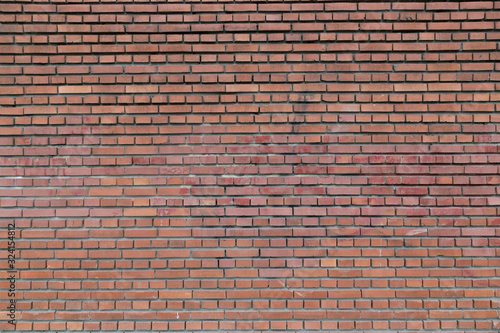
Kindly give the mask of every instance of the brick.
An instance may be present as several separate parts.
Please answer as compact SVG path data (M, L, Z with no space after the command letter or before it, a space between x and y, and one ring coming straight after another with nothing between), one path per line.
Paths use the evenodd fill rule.
M259 3L258 6L258 10L261 12L288 12L292 9L290 4L282 3Z
M60 86L58 89L59 93L62 94L86 94L91 93L91 86Z
M258 30L261 31L287 31L291 30L291 25L288 23L259 23L258 26Z
M439 10L449 11L458 10L459 8L459 3L451 3L441 2L438 2L434 3L426 3L426 10L435 11L441 11Z
M72 13L81 13L79 12L85 13L90 12L90 5L82 5L73 4L69 5L57 5L57 11L63 13L67 12Z
M162 13L165 12L171 14L171 13L182 12L190 12L191 8L191 5L187 4L179 4L174 3L170 4L159 4L158 7L158 12Z
M394 30L397 31L425 31L427 27L425 23L411 22L413 23L401 23L398 22L394 23Z
M123 5L117 4L102 4L96 5L98 4L93 4L91 7L93 13L121 13L125 10L124 9Z
M139 2L12 3L2 4L0 100L0 213L4 246L8 243L8 224L16 223L18 331L247 331L314 332L479 331L497 331L499 228L499 147L497 21L500 5L493 1L417 2L155 2L146 0ZM2 323L0 331L10 330L9 323Z

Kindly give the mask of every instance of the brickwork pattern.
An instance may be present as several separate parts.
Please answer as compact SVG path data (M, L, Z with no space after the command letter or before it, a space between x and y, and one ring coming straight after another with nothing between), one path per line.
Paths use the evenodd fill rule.
M188 1L0 0L0 211L2 258L6 258L7 223L16 223L18 313L17 331L300 332L498 332L500 299L500 139L499 74L500 2L390 2ZM5 272L6 262L2 259L2 311L7 303ZM13 328L2 320L0 331Z

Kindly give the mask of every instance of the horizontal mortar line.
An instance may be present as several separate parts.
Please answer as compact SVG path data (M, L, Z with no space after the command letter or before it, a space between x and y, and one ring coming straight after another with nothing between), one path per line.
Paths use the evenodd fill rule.
M422 43L441 42L460 42L464 39L422 39L418 37L414 40L403 40L404 35L427 33L446 33L457 34L462 32L475 33L496 33L495 28L463 28L463 23L471 22L478 23L495 23L497 18L493 17L480 20L463 19L450 21L440 20L432 20L410 21L416 24L423 24L427 26L419 29L390 28L382 29L364 29L360 27L356 29L328 28L328 24L347 24L351 23L358 24L400 24L411 23L406 21L385 21L375 20L357 21L341 20L316 22L304 21L300 22L294 21L281 22L271 21L248 21L244 22L238 21L212 22L171 22L149 23L127 22L128 23L116 22L77 23L67 22L47 23L20 21L14 21L3 23L7 26L19 26L23 29L7 31L6 35L14 35L23 34L29 36L38 36L42 34L48 36L59 34L65 36L84 36L91 35L103 36L112 35L116 36L131 35L164 35L168 36L211 35L245 35L254 36L260 34L278 33L286 36L291 34L306 33L319 35L328 34L346 34L354 36L364 34L401 34L401 40L382 40L378 39L368 40L339 40L344 43L357 43L361 44L371 42L381 43L386 42L394 44L424 42ZM263 28L259 29L259 25L281 23L290 24L289 28L281 30L272 30L272 28ZM293 28L293 24L316 24L323 25L323 29ZM459 28L449 28L427 27L435 23L458 23ZM256 25L256 27L245 30L233 29L227 29L226 25ZM169 29L164 29L172 26L190 26L190 31L177 31ZM65 31L64 27L90 27L89 31ZM211 30L191 29L191 27L216 26L222 26L221 29ZM25 29L25 27L53 27L57 29L46 29L42 32ZM299 44L314 45L319 41L301 40L293 42ZM258 44L274 43L281 44L290 42L285 40L281 41L259 41ZM469 41L478 41L499 40L496 38L488 39L484 37L480 39L465 39ZM154 31L139 31L133 28L155 28ZM111 27L120 27L119 31L105 31ZM175 44L182 43L196 44L201 42L194 41L190 42L174 42ZM247 44L247 41L232 41L236 44ZM330 43L340 42L338 40L326 40ZM212 44L217 42L206 41L201 43ZM128 16L139 15L139 13L132 13ZM145 16L153 13L144 13ZM98 29L103 26L103 30Z
M301 51L300 53L291 51L292 54L332 54L330 53L339 54L385 54L389 51L367 50L352 50L354 51L337 50L325 51ZM52 52L36 53L32 53L24 52L20 53L12 52L3 52L2 56L11 55L15 56L24 55L40 56L43 55L61 55L61 54L69 56L91 56L93 52L76 52L68 53L70 52L62 53L64 52L50 51ZM393 50L392 52L404 54L420 55L423 54L457 54L465 51L453 50L412 51L414 50L403 51ZM160 55L165 54L171 55L178 54L193 54L189 51L178 51L174 52L168 51L160 51L150 52L144 51L146 52L138 52L133 54L137 56L139 55L150 54ZM101 55L131 54L124 52L102 52L98 54ZM226 54L225 50L217 52L207 52L199 53L205 55L222 54ZM486 50L470 50L471 54L490 51L491 52L496 51L492 49L488 49ZM282 52L270 51L262 51L257 54L282 54ZM242 55L247 53L241 52Z
M68 68L85 66L90 68L109 67L122 67L161 66L165 67L174 66L181 66L220 65L235 65L250 66L254 67L262 65L287 65L291 66L314 65L334 65L338 66L367 65L413 65L417 66L439 65L443 66L457 64L466 64L470 65L475 63L486 64L497 64L495 59L443 60L435 60L421 59L421 61L411 60L390 60L389 58L385 60L376 60L370 61L362 59L342 60L335 60L327 59L315 61L307 60L300 61L294 60L287 61L283 60L278 61L262 60L251 61L249 60L238 60L210 61L192 60L180 61L176 60L168 61L144 61L140 62L131 60L122 60L110 62L92 62L81 59L80 62L36 62L26 63L13 61L9 62L4 60L0 62L0 68L4 67L8 67L30 68L35 67L52 68ZM121 45L125 46L132 45L157 45L155 44L104 44L100 43L92 44L85 43L84 45ZM429 73L428 71L418 71L406 69L394 72L401 73ZM430 73L463 73L461 71L449 70L443 71L430 71ZM325 74L325 70L303 71L305 72ZM262 54L259 52L240 52L249 55L257 55ZM287 50L282 53L276 52L277 55L291 54ZM474 50L471 54L479 53L486 50ZM69 75L76 75L84 73L63 73ZM172 74L178 75L186 72L176 72ZM477 69L465 71L466 72L476 72ZM370 72L373 74L379 73L379 70ZM352 70L343 70L342 72L352 72ZM299 52L292 52L292 54L302 54ZM124 52L121 54L132 54L129 52ZM403 55L406 53L398 52L399 54ZM183 44L170 44L173 45L185 45ZM228 54L240 54L239 52ZM493 68L491 72L497 72ZM115 74L113 73L101 73L104 74ZM99 57L101 53L95 55ZM251 45L259 45L255 44L248 43ZM152 56L157 53L151 53ZM8 44L0 44L1 45L10 45ZM57 44L49 44L56 46ZM254 74L254 72L247 72Z
M358 246L315 246L311 247L297 246L293 247L289 246L259 247L170 247L156 247L110 248L54 248L36 247L19 249L20 253L36 250L45 251L52 251L72 252L76 251L97 252L106 251L115 252L140 248L146 250L156 251L171 250L187 250L191 251L206 250L234 250L249 251L274 250L278 249L285 250L308 250L312 251L323 250L354 249L367 250L400 250L449 250L450 248L446 246L428 246L430 247L416 246L412 247L406 246L366 246L362 247ZM396 254L388 255L360 255L355 258L381 259L398 258L408 259L409 258L424 258L431 257L459 259L474 257L470 255L445 255L445 254L409 256L397 256ZM325 253L324 255L304 256L294 256L278 255L274 256L258 254L253 256L249 255L245 256L229 256L225 255L219 258L239 258L262 259L282 258L305 259L346 258L333 255L334 256L330 256ZM160 237L140 238L136 239L132 237L115 237L115 241L130 240L146 241L169 240L178 240L174 238ZM242 237L221 236L213 237L197 237L181 238L184 240L201 239L199 240L208 239L220 238L220 240L238 240ZM280 236L284 239L300 239L331 240L333 236L325 236L318 237ZM470 246L466 247L457 247L458 250L483 250L492 248L487 245L474 247ZM93 239L94 237L82 238L59 238L57 237L53 239L60 241L75 241ZM372 239L369 237L350 236L352 237L338 237L341 239L350 240L359 239ZM268 237L258 236L252 237L245 237L245 240L266 240ZM411 238L406 237L401 239L420 240L439 239L435 237ZM324 266L310 267L292 267L290 268L317 269L324 269L329 268ZM45 260L51 258L24 258L22 256L16 259L23 260ZM491 237L483 236L479 236L473 239L483 239L494 240L495 236L491 234ZM131 259L122 256L118 258L109 257L108 259ZM208 257L189 257L192 259L200 259ZM205 267L199 269L217 269L219 268ZM171 258L186 258L181 256L168 257ZM138 229L130 231L143 231L146 229ZM380 268L390 268L390 266L380 266ZM495 256L493 254L490 259L495 260ZM397 235L395 239L400 239ZM96 237L97 240L102 238Z
M303 217L314 218L319 220L323 218L338 218L365 219L401 219L405 218L412 219L432 219L430 218L443 219L457 218L468 219L477 219L481 218L486 219L491 219L496 215L469 215L424 215L420 216L402 215L372 215L358 216L336 215L296 215L284 216L280 215L274 216L257 216L220 216L220 219L268 219L275 219L282 218L291 219L299 217ZM190 215L186 216L161 216L157 215L151 216L144 216L139 215L135 216L81 216L59 217L54 216L48 217L19 217L11 218L2 217L2 219L7 220L19 219L26 220L39 220L62 221L80 219L90 220L99 218L118 219L126 220L127 219L175 219L189 218L193 219L208 218L214 219L217 216L198 216L194 217ZM393 235L383 235L379 237L393 237ZM468 236L460 236L464 238Z
M283 107L285 104L234 103L228 104L207 103L203 104L117 104L92 105L76 104L54 105L50 104L42 105L34 105L30 104L13 106L4 104L5 112L1 117L25 116L44 117L71 117L63 110L67 108L76 108L83 107L89 110L79 115L86 117L100 117L135 116L139 117L158 116L225 116L229 115L236 116L293 116L344 115L400 115L404 114L421 116L428 115L456 116L459 112L465 115L496 115L500 110L491 110L485 109L474 111L463 110L449 111L429 111L425 110L411 111L398 108L408 105L417 107L426 106L434 107L440 105L447 106L454 103L439 103L431 104L404 102L379 104L372 102L360 103L356 102L350 103L317 102L311 103L305 102L288 102L292 106L288 112L272 112L273 108ZM361 106L361 110L350 111L327 110L335 104L350 106L351 104ZM489 107L496 104L495 100L486 102L457 104L466 108L470 105L481 107ZM30 109L40 108L40 112L27 111L23 114L15 112L9 113L8 109ZM155 109L155 111L142 112L129 110L138 107L142 107ZM124 108L128 111L95 111L100 108L117 109ZM249 107L244 111L225 110L229 107ZM163 94L149 94L137 95L130 94L130 96L143 97L161 95ZM347 122L325 122L325 124L357 124L353 122ZM381 107L375 111L363 109L374 105ZM92 97L114 97L119 95L92 95ZM41 96L33 95L29 98L48 98L57 96ZM195 122L186 124L180 123L175 125L203 125ZM217 111L206 111L212 107L220 107ZM320 110L309 110L302 108L320 107ZM424 124L447 124L444 122L437 122L431 123L427 122ZM284 123L270 122L262 124L270 124L279 125ZM461 122L460 124L476 124L473 122ZM382 110L391 104L392 109ZM55 111L44 111L45 108L51 108ZM310 124L304 121L293 124ZM221 123L228 125L235 125L239 123ZM164 107L170 107L171 111L163 110ZM211 93L206 96L217 96L216 93ZM262 110L260 109L268 107L271 111ZM1 96L7 98L19 98L20 96L13 97ZM158 125L166 125L170 123L158 123ZM484 120L477 124L485 124ZM72 95L64 96L70 99ZM183 111L187 107L190 111ZM408 124L422 124L412 122ZM256 123L247 123L248 126ZM193 107L200 110L192 110Z
M125 126L120 124L80 125L73 126L41 125L26 126L12 125L0 127L4 129L14 129L18 128L26 133L4 135L3 137L9 139L24 137L88 137L122 137L126 134L130 137L153 137L165 138L181 134L189 138L204 136L217 137L227 136L244 137L254 136L263 137L269 136L278 137L282 136L291 137L302 137L306 138L320 134L324 136L365 137L385 135L389 137L398 135L409 134L421 136L448 136L460 134L464 136L481 134L485 136L498 135L497 131L492 130L494 126L499 126L497 122L487 123L448 123L440 122L433 123L411 122L373 122L369 123L355 122L328 122L318 123L314 122L294 123L285 122L277 123L246 123L207 123L203 124L189 123L166 123L160 124L136 123ZM209 145L246 145L277 146L285 144L317 146L321 144L335 145L370 144L373 142L314 142L297 141L285 143L281 141L265 142L255 142L188 142L194 146ZM405 142L397 141L390 143L399 145L418 144L434 145L447 144L462 145L466 146L476 143L485 145L499 144L499 141L484 142L461 141L455 142ZM64 146L60 143L28 144L12 143L14 144L2 144L2 146L12 146L24 148L55 146ZM114 146L131 147L150 144L135 143L100 144L86 144L85 147ZM164 141L160 143L152 143L149 145L160 146L172 146L187 145L187 143L169 143ZM467 131L444 131L442 127L465 126ZM169 128L181 129L186 128L186 132L167 132ZM37 134L32 128L40 130L52 129L54 130ZM310 126L314 127L323 126L323 130L309 130ZM397 129L400 127L417 129L404 131ZM74 133L66 129L80 129L83 131ZM257 131L257 127L270 128L266 131ZM380 141L372 143L382 145L389 142ZM234 114L226 113L219 116L237 116ZM430 127L423 131L417 128L420 127ZM186 116L200 117L197 113ZM384 129L390 126L395 127L388 131ZM349 130L337 130L343 126ZM235 131L226 131L226 126ZM475 113L484 117L486 113ZM308 130L303 132L297 131L303 128ZM47 118L56 116L47 114ZM112 117L112 115L103 115L103 117ZM124 132L112 132L118 129ZM292 116L309 116L303 114ZM381 128L377 131L370 128ZM341 114L338 116L346 116L349 114ZM68 144L68 146L76 146L76 144ZM401 114L391 114L397 117ZM432 129L441 127L438 131ZM291 129L285 131L283 127ZM337 116L330 113L326 115ZM365 128L369 126L370 132ZM149 118L155 118L154 114ZM239 115L245 117L250 115Z
M334 288L330 287L318 287L322 291L331 291L336 290L344 292L362 291L368 289L354 289L354 287L338 287ZM450 289L436 289L432 288L412 289L403 289L405 288L397 289L393 288L389 290L418 292L421 291L436 291L440 290L449 291L456 291L457 287L450 287ZM297 287L285 287L280 289L269 287L269 291L311 291L317 288ZM186 289L172 288L154 288L161 291L168 291L177 292L186 291ZM254 290L259 291L266 291L266 289L252 289L236 288L232 289L228 288L224 291L241 291L243 290L250 291ZM298 278L290 277L278 278L274 277L272 278L268 278L267 281L275 281L278 279L285 280L293 280ZM458 289L461 291L484 291L484 289L470 287L466 289ZM380 291L387 290L387 288L379 287L371 287L367 290L374 291ZM214 290L215 288L206 289L200 288L190 288L189 291L199 291ZM119 289L120 292L137 292L137 289ZM239 277L234 279L227 278L221 281L244 281ZM486 295L482 297L462 297L465 299L488 298ZM62 290L53 289L52 290L42 291L42 293L53 292L58 292ZM103 289L96 291L96 289L85 289L81 291L90 291L103 292ZM287 297L271 297L273 296L264 298L279 299L277 298L286 299L290 299ZM55 279L52 281L69 282L68 280L62 279ZM21 289L21 292L34 292L33 290L27 289ZM203 281L204 279L195 280L195 279L190 278L185 281ZM160 278L149 278L150 281L157 282ZM320 299L323 297L305 297L311 299ZM110 281L105 279L95 279L95 281ZM412 297L397 297L400 298L420 298L417 296ZM349 297L340 297L343 299L357 298L356 297ZM265 281L267 280L261 278L255 281ZM369 280L365 277L362 281ZM427 298L435 298L440 296L429 297ZM421 276L417 276L413 278L421 278ZM27 279L18 279L22 281ZM49 279L41 279L42 281ZM390 280L393 281L400 281L398 280ZM23 300L30 300L28 298ZM326 300L329 298L322 298ZM343 279L340 276L339 279ZM309 281L308 279L303 281ZM487 289L492 287L486 287ZM105 290L109 292L109 289ZM114 289L112 290L116 291L118 290ZM197 299L194 296L193 299ZM131 297L126 299L132 299ZM58 301L55 298L54 301ZM148 291L147 289L143 291ZM213 278L214 281L217 281Z
M465 136L480 135L497 135L499 132L486 132L482 131L474 132L351 132L341 132L325 129L325 131L319 132L241 132L189 133L133 133L129 134L123 133L118 134L114 133L68 134L24 134L3 136L10 139L26 137L39 138L39 137L56 138L67 136L71 138L76 137L95 137L99 138L122 137L126 135L130 137L144 137L159 138L185 136L194 137L210 136L215 137L236 136L243 137L256 135L260 137L271 136L307 137L320 135L327 136L350 137L361 137L411 135L424 137L431 136L456 136L457 134ZM461 146L465 147L488 146L499 146L499 142L472 141L468 142L397 142L392 143L386 142L364 142L308 142L246 143L192 143L192 146L220 146L229 145L240 147L281 147L285 145L302 146L300 145L338 147L379 145L384 146L417 146L421 145L436 146ZM127 145L85 145L84 148L119 148L143 146L152 147L179 147L187 144L168 143L146 144L134 144ZM78 147L71 145L59 144L38 146L34 145L1 145L0 147L21 149L26 148L49 148ZM419 155L432 154L455 154L459 153L472 154L492 154L497 152L478 151L474 152L418 152ZM371 154L386 154L390 155L397 154L405 155L412 154L411 152L382 152ZM298 124L281 124L275 126L298 126ZM340 123L346 126L352 126L357 123ZM174 156L174 154L160 153L165 156ZM101 156L126 156L124 155L97 155ZM134 154L139 157L149 154ZM92 129L98 130L99 126L93 126ZM291 154L293 152L282 153L282 155ZM10 126L2 128L19 128ZM378 126L372 123L362 125L371 125ZM29 155L33 156L48 156L46 155ZM212 126L232 126L230 125L219 125ZM244 127L254 125L239 125ZM413 126L422 125L421 122ZM185 127L181 125L171 127ZM408 122L403 124L408 127ZM112 127L123 127L121 126L108 126ZM388 124L384 122L381 126ZM129 129L135 126L128 126ZM148 126L140 125L146 127L156 127ZM332 154L326 152L322 154ZM239 153L234 153L236 157ZM270 126L266 124L261 126ZM196 127L205 127L201 125Z

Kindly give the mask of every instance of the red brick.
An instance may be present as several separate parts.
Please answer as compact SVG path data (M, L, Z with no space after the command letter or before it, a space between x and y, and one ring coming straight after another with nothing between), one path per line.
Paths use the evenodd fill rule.
M384 331L495 330L495 299L498 276L499 153L496 39L497 4L491 1L439 2L165 2L46 3L4 4L1 26L0 130L0 214L5 245L8 224L16 222L18 308L24 310L16 329L23 331L315 331Z

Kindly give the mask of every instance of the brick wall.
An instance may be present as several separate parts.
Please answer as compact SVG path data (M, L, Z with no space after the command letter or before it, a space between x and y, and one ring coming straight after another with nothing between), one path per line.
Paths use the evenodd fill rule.
M8 224L16 224L17 331L97 331L268 332L499 332L500 278L499 75L500 2L385 2L137 1L0 1L0 208L2 258L7 258ZM5 320L8 288L7 261L2 259L2 331L14 329Z

